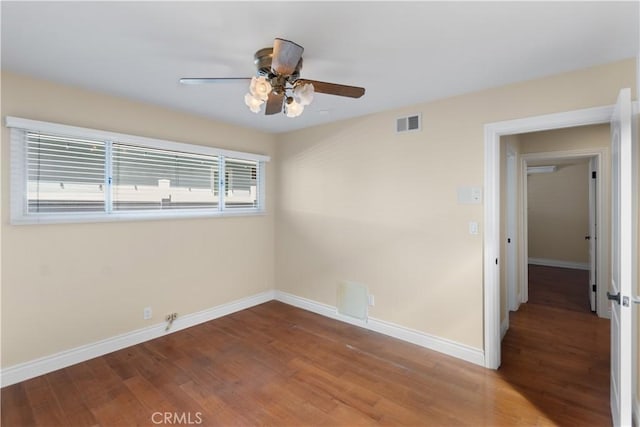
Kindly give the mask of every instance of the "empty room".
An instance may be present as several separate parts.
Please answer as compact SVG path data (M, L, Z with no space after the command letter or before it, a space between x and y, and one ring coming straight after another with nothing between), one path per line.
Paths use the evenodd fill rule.
M0 419L2 426L115 426L194 425L217 426L399 425L416 426L623 426L640 425L638 193L639 184L640 12L639 2L217 2L213 1L81 2L0 1L1 34Z

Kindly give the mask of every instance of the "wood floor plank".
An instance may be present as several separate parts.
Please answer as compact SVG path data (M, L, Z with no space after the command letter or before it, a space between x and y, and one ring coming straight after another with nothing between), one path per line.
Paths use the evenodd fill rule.
M495 372L423 348L274 301L2 389L2 426L102 426L155 425L151 417L178 416L183 426L188 418L209 426L359 426L374 425L397 426L609 426L609 322L588 312L577 310L575 302L565 307L540 301L522 305L518 312L510 313L510 328L503 342L501 368ZM580 283L581 277L571 278L567 271L560 271L554 280ZM545 286L553 287L553 271L544 271ZM566 302L575 297L576 293L559 298Z
M4 388L0 394L1 398L1 425L6 426L20 426L35 425L36 423L32 409L25 391L24 382L9 386Z

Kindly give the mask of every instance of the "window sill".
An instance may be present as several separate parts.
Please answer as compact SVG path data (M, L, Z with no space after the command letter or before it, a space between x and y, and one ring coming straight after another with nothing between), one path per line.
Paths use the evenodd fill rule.
M119 222L128 221L141 221L175 219L206 218L235 217L258 216L264 216L268 213L264 210L239 210L221 212L216 210L214 211L192 212L177 211L161 212L123 212L104 214L106 213L62 215L29 215L11 219L10 224L15 225L54 224L85 223Z

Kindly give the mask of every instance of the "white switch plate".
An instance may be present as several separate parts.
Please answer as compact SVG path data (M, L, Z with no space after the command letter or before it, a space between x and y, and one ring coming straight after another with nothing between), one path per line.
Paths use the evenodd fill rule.
M144 320L148 320L152 318L152 308L150 307L145 307L143 311L143 318Z
M469 227L469 234L476 235L477 235L479 231L478 226L478 222L472 221L470 221L468 225Z
M478 204L482 203L482 187L459 187L457 190L457 200L459 204Z
M471 187L471 202L475 204L478 204L482 202L482 191L480 187Z

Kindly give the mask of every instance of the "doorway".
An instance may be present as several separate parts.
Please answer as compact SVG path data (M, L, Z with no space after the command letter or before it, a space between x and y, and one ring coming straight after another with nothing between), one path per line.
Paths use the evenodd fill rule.
M608 199L609 178L607 169L609 128L608 123L603 125L575 127L533 135L522 135L523 149L521 156L521 195L518 209L522 225L518 234L522 242L522 256L519 261L521 302L529 301L529 265L581 270L585 272L581 295L591 311L604 318L610 318L609 306L606 298L607 282L609 271L608 258L597 254L606 254L608 249L609 210ZM562 149L568 139L593 147L562 151L531 152L531 144L545 139L556 143Z
M496 370L500 365L501 320L500 275L501 244L500 237L501 218L500 177L500 136L524 133L589 125L609 123L614 107L607 106L527 118L494 123L485 125L485 168L484 243L484 293L485 323L484 327L485 349L485 367ZM608 237L603 232L598 240L602 253L608 246ZM522 240L519 246L521 252L525 250ZM608 162L602 162L602 168L606 166ZM605 195L602 185L600 194Z

